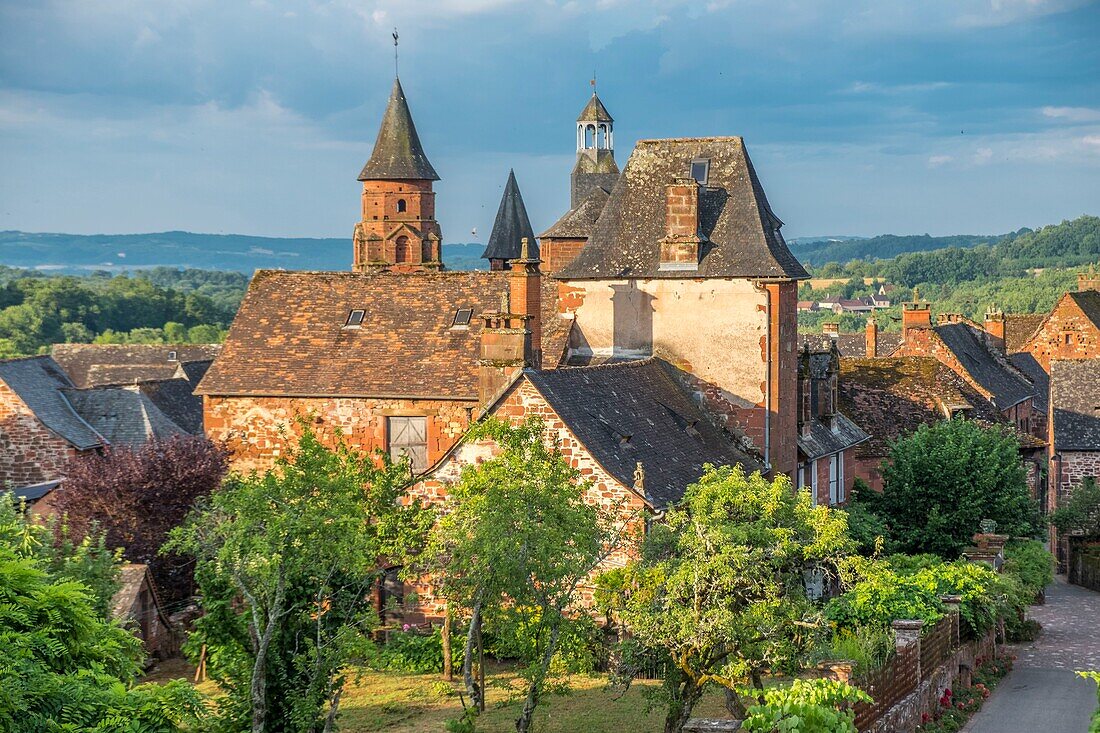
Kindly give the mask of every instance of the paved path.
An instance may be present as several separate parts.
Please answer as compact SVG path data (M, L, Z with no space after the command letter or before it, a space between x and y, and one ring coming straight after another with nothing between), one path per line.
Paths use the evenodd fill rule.
M1073 671L1081 669L1100 669L1100 593L1067 584L1060 575L1047 590L1046 605L1032 607L1029 614L1043 625L1043 631L1037 641L1021 645L1011 650L1018 657L1013 670L998 686L983 708L963 730L970 733L1086 733L1092 713L1097 706L1096 683L1076 676Z

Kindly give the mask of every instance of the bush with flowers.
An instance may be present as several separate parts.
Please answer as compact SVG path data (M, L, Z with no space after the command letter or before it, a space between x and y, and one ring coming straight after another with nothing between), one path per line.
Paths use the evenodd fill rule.
M1002 657L998 658L978 658L976 664L969 687L958 684L951 688L945 689L939 698L937 710L933 713L923 713L921 725L917 729L918 733L956 733L961 730L972 715L977 712L1000 680L1010 671L1014 657Z

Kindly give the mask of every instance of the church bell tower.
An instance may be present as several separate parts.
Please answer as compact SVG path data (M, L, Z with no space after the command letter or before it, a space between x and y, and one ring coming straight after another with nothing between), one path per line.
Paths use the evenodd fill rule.
M621 173L614 159L614 142L613 119L594 90L592 96L577 119L577 160L571 176L571 209L575 209L590 192L597 187L610 191Z
M399 78L396 78L371 156L357 179L363 183L361 219L354 228L353 270L362 272L377 269L389 269L408 272L443 269L441 230L435 218L435 196L432 183L440 179L423 150Z

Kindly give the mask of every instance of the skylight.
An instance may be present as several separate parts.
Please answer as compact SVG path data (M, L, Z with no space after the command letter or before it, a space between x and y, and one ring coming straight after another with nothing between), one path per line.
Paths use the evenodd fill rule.
M692 161L691 166L691 176L699 185L704 186L708 185L709 171L709 159L697 159Z
M365 310L360 309L356 309L350 311L345 324L345 327L360 327L363 321L365 314Z
M472 318L473 308L461 308L456 311L453 321L452 327L464 327L469 326Z

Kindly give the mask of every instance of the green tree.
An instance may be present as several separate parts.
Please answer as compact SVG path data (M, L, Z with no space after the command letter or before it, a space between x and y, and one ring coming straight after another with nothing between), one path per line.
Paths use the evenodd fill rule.
M1065 505L1056 509L1051 515L1051 522L1060 533L1067 534L1073 532L1079 532L1089 537L1100 535L1100 487L1095 478L1087 477L1074 490Z
M203 324L189 328L187 334L187 341L190 343L202 344L211 343L218 343L224 340L226 332L216 326L207 324Z
M995 520L999 532L1016 536L1035 536L1042 528L1042 518L1036 501L1031 498L1019 456L1018 438L1010 431L996 427L985 427L966 419L955 419L921 427L895 444L883 469L884 491L874 510L888 523L891 538L898 550L911 554L932 553L948 559L956 558L971 541L982 520Z
M769 482L758 473L746 476L740 467L707 467L699 481L688 488L682 503L668 511L663 522L653 524L644 542L641 559L632 566L620 598L618 615L637 642L649 649L661 650L670 659L662 689L668 708L664 730L668 733L679 733L707 687L714 684L732 691L748 683L761 691L763 675L770 672L793 672L824 630L821 615L804 590L804 574L809 570L834 575L845 562L852 544L847 537L845 513L812 504L807 493L794 491L785 475Z
M227 693L220 707L226 729L250 728L254 732L331 730L334 726L349 661L369 652L370 636L379 621L370 601L371 591L389 563L398 563L427 533L432 516L418 505L401 503L410 474L406 463L394 464L383 454L368 456L355 452L340 439L334 449L324 447L303 420L303 433L296 448L267 473L231 477L199 507L186 525L174 530L166 551L189 552L197 557L196 576L205 612L189 642L190 647L207 644L210 674Z
M168 321L163 328L164 338L167 343L174 344L187 343L187 328L181 323L173 321Z
M515 723L518 732L528 731L536 708L545 691L552 663L571 622L566 610L576 603L580 586L616 546L626 519L614 508L605 511L584 501L588 487L548 438L542 422L534 418L514 427L497 420L488 420L473 430L467 440L491 439L501 448L499 456L465 468L450 494L448 509L433 532L429 555L441 577L441 592L452 603L470 609L471 621L466 641L463 670L465 684L475 705L484 703L483 692L474 680L472 669L475 643L485 614L505 611L522 617L518 622L533 641L524 655L525 697L520 716Z

